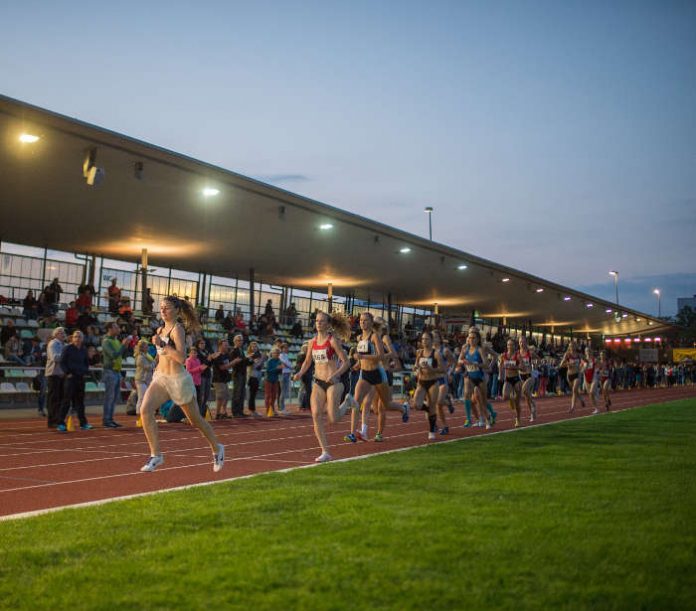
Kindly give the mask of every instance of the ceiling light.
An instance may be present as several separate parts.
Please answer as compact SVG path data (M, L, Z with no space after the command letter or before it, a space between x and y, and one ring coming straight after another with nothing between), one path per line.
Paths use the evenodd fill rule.
M607 313L611 313L614 311L610 308L609 308L604 311Z
M544 288L540 288L542 287L536 289L537 294L538 293L540 293L544 292Z
M571 300L571 297L570 296L566 296L562 299L565 301L566 301L566 302Z
M510 281L510 278L506 277L505 277L501 279L501 282L506 283Z
M322 230L329 230L333 228L333 224L329 223L325 223L323 224L322 224L318 227Z
M40 136L35 135L27 133L22 133L19 137L19 141L23 143L33 143L37 142L40 138Z
M217 195L220 193L220 190L216 188L210 187L205 187L202 192L205 197L209 197Z
M467 269L467 265L465 264L461 264L456 268L459 270L463 270Z
M653 322L652 321L648 321L648 325L652 326L653 324Z
M623 313L622 316L622 318L627 318L628 316L628 314L627 313Z
M403 254L406 254L411 252L411 248L407 247L402 247L399 252Z
M588 308L592 308L594 304L590 303L587 303L586 306Z

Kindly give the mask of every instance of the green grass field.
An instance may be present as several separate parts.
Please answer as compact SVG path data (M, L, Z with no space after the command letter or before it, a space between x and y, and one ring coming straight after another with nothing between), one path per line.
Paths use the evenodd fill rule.
M696 599L696 400L687 400L483 438L479 438L285 474L269 474L241 481L0 523L0 606L10 609L369 609L543 608L548 609L693 609Z

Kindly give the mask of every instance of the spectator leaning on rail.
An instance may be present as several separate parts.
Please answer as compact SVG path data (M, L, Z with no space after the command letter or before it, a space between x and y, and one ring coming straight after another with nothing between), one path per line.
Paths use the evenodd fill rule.
M45 374L47 381L47 411L48 413L47 424L49 428L55 428L60 422L60 413L62 402L64 373L61 364L62 353L64 348L65 334L63 327L56 327L52 333L52 338L49 342L47 348L47 361L45 370Z
M84 402L85 392L85 377L88 373L89 369L87 350L83 343L83 333L77 329L71 336L71 343L64 348L61 357L61 366L65 374L63 390L63 399L58 423L56 428L60 432L67 432L65 420L71 407L77 412L80 429L89 430L93 428L87 421Z
M113 420L115 409L120 393L122 359L132 338L128 336L121 341L117 339L120 329L115 322L107 324L106 335L102 341L103 375L103 380L105 387L103 414L103 425L107 428L118 428L122 426Z

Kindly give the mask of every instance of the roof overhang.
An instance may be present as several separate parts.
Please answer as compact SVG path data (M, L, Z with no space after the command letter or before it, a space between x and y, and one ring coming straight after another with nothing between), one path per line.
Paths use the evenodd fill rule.
M247 277L253 267L256 279L268 283L324 291L331 282L335 294L387 302L430 307L437 304L441 314L468 315L475 309L485 318L506 318L508 323L527 322L559 333L572 327L574 332L613 335L657 333L671 326L645 314L621 306L618 316L616 305L545 280L286 191L194 159L0 95L0 211L4 220L0 239L35 246L135 261L146 247L152 264L228 277ZM105 169L104 183L89 187L82 174L86 152L96 147L96 165ZM29 145L18 141L21 133L39 134L39 141ZM219 189L218 195L205 197L202 190L207 187ZM334 226L328 231L319 227L328 222Z

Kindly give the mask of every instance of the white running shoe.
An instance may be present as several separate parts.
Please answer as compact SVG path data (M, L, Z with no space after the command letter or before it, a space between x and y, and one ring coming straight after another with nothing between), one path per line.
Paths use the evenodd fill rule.
M222 468L224 464L225 454L225 449L222 444L218 444L218 449L214 457L214 464L213 468L214 472L219 472Z
M316 463L323 463L328 462L332 460L332 456L327 452L322 452L322 454L318 457L315 460Z
M162 455L156 456L151 456L148 461L140 470L142 472L152 472L158 467L164 463L164 459Z
M600 413L599 409L598 408L594 408L592 412L592 415L595 415Z
M434 432L429 432L428 435L428 440L436 440L436 433Z

